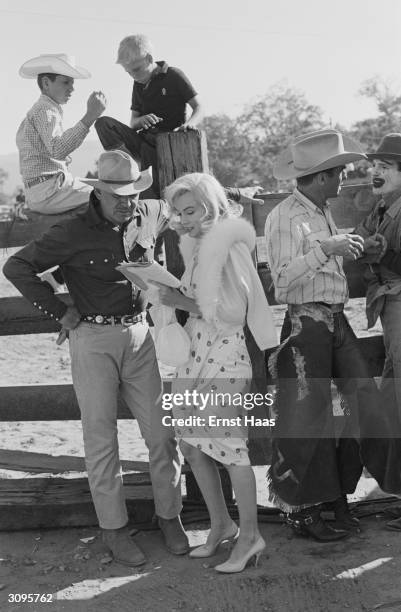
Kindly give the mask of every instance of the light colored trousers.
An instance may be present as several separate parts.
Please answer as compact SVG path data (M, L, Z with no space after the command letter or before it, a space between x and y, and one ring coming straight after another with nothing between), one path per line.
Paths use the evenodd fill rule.
M173 428L162 425L163 412L161 402L162 386L153 341L146 322L128 327L82 323L71 331L69 337L73 382L81 412L86 464L90 488L100 527L108 529L118 529L128 522L120 465L117 432L117 398L119 390L136 420L149 451L150 474L152 482L156 514L167 519L176 517L182 509L180 484L180 466Z
M71 210L88 203L90 194L93 189L93 187L84 183L75 178L68 172L56 174L53 178L33 186L25 189L26 204L32 211L47 215L52 215L62 213Z
M401 422L401 294L396 295L386 295L384 307L380 316L383 329L383 337L385 348L385 360L382 377L381 390L385 397L394 398L398 407L398 412Z

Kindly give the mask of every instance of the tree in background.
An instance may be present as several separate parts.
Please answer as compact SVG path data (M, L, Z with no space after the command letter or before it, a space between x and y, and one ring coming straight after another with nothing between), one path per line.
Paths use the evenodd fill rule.
M323 112L318 106L310 104L302 92L282 83L278 83L265 95L246 107L244 111L239 118L239 127L243 135L247 137L249 143L248 160L248 171L268 189L275 189L278 183L273 177L272 168L277 157L295 138L301 134L324 127Z
M249 144L247 138L243 136L238 127L238 119L233 119L224 114L216 114L204 118L202 122L201 129L205 130L207 136L208 154L210 168L218 180L224 185L238 186L241 187L249 184L249 178L247 173L248 155Z
M232 119L226 115L214 115L205 118L201 127L206 130L207 136L210 166L217 179L225 185L236 185L240 187L247 185L260 184L267 190L277 190L277 181L273 178L272 166L279 153L299 134L318 129L324 126L323 111L317 106L310 104L302 92L283 83L278 83L266 94L248 105L236 119Z
M360 141L366 147L368 152L375 150L383 136L388 133L401 131L401 94L395 90L394 84L377 76L375 76L363 82L358 94L374 101L376 105L378 114L374 117L365 119L357 122L352 126L351 131L352 135Z

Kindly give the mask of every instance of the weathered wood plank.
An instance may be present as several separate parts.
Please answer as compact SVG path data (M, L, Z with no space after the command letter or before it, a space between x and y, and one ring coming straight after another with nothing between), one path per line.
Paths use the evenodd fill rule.
M68 472L86 472L84 457L64 455L59 455L55 456L44 453L39 453L22 450L0 449L0 469L33 473L60 474ZM145 473L149 473L149 463L144 461L139 461L121 460L121 463L123 472L133 471Z
M39 504L35 503L28 505L13 505L3 506L0 501L0 531L19 531L31 529L41 529L98 526L98 521L93 503L89 501L83 502L82 501L61 504ZM130 524L138 527L151 524L155 513L153 498L149 497L150 493L146 493L146 498L127 499L126 503Z
M55 224L62 223L72 217L69 212L53 215L45 215L28 210L26 212L27 220L18 218L11 221L6 221L0 222L0 247L5 249L13 247L23 246L32 240L37 238Z
M159 156L169 156L162 161L160 179L163 188L179 176L187 172L208 172L207 147L204 135L198 135L194 132L176 133L162 134L158 136ZM332 212L338 228L353 227L367 215L378 198L373 195L369 184L344 185L338 198L332 200ZM29 221L16 220L11 229L8 221L0 221L0 248L20 246L39 236L54 223L63 220L63 215L52 216L29 213ZM254 223L257 235L263 236L266 216L275 205L289 195L288 193L270 193L259 195L265 202L264 206L254 205ZM197 151L201 157L196 157Z
M0 422L74 420L80 420L80 412L72 384L50 385L44 385L12 386L0 387ZM118 397L118 419L134 419L123 398ZM165 380L163 384L164 392L171 392L171 381Z
M157 135L156 144L159 172L159 178L161 194L166 186L170 184L177 178L184 174L192 172L209 172L206 136L204 131L189 131L185 132L170 132L162 133Z
M75 394L72 385L62 384L64 385L34 385L14 387L0 387L0 422L15 421L79 420L80 416ZM381 376L384 359L384 348L382 336L373 336L357 339L363 354L369 365L371 376ZM132 418L132 415L123 400L119 397L118 418ZM166 380L164 390L168 392L171 384Z
M22 479L6 479L0 480L0 530L14 530L96 525L98 523L90 493L87 478L66 479L60 478L24 478ZM123 477L124 488L129 516L134 523L141 523L150 522L154 514L153 492L148 475L136 474L128 474Z
M66 420L80 420L80 412L72 384L62 384L58 385L37 385L0 387L0 422L5 421L43 421ZM119 398L118 407L118 418L124 419L133 417L122 398Z

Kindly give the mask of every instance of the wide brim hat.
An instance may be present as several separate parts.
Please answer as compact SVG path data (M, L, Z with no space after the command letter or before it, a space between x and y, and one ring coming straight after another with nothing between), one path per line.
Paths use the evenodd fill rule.
M144 191L150 187L153 181L152 174L152 166L141 172L135 160L126 152L120 150L104 151L99 158L98 163L98 179L79 178L79 180L100 190L119 195L134 195Z
M82 79L91 78L91 73L84 68L76 65L74 56L65 54L44 54L31 59L24 63L19 70L19 75L23 78L34 79L40 74L48 73L66 76L76 79Z
M382 159L401 160L401 133L391 133L385 136L384 136L378 147L377 151L374 153L368 153L366 157L370 160L377 159Z
M273 174L276 179L283 180L295 179L349 163L367 158L363 152L360 144L355 140L332 129L324 129L300 136L278 157L273 169Z

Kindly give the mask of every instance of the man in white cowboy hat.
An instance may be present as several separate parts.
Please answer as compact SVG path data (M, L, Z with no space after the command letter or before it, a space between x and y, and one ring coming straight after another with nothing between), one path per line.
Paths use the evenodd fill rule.
M277 418L274 430L272 463L268 475L271 499L287 513L287 520L295 532L310 536L321 542L333 541L348 536L350 530L358 528L358 520L350 515L346 495L354 491L362 471L359 446L356 433L352 427L360 407L365 411L361 417L364 423L379 405L377 388L369 375L358 349L355 336L343 312L344 304L348 298L348 287L342 264L343 259L358 259L364 251L364 240L358 235L337 233L327 200L338 195L346 164L366 158L357 143L333 129L326 129L300 136L281 156L273 169L276 179L296 179L296 187L292 194L275 207L266 220L265 233L268 254L277 302L289 304L281 335L282 343L269 360L270 371L277 383ZM344 424L340 439L336 443L332 408L331 382L334 377L350 418L344 417ZM320 516L321 503L330 503L337 519L336 530L326 524ZM372 241L366 245L370 251L378 246Z
M152 184L150 171L141 172L133 158L123 151L108 151L99 156L99 179L82 179L93 188L88 209L72 218L51 227L49 231L13 255L4 266L4 274L35 306L48 316L60 322L62 329L59 340L69 336L73 382L81 412L86 462L91 492L105 544L110 548L116 561L133 566L144 564L146 557L129 536L117 441L117 395L119 391L137 420L149 451L149 460L156 512L168 549L176 555L188 552L188 541L181 523L180 465L173 431L162 424L161 383L153 341L148 329L143 296L115 267L124 260L151 257L156 235L166 221L164 201L138 201L139 195ZM59 264L74 304L66 306L36 274Z
M36 79L41 92L40 97L28 112L18 130L16 138L20 161L20 170L24 184L27 205L31 210L42 214L51 215L69 212L88 205L90 190L88 186L72 176L68 169L70 154L78 148L88 134L91 126L106 108L106 100L102 92L93 92L88 99L86 112L78 123L71 128L64 131L62 123L63 114L62 105L67 103L74 90L74 79L90 78L90 73L85 69L76 65L74 57L63 54L45 54L27 61L21 66L19 73L23 78Z

